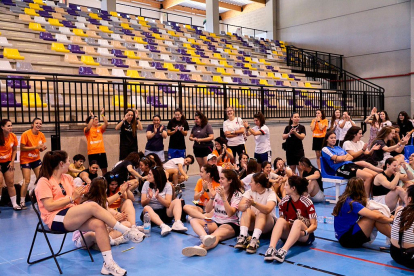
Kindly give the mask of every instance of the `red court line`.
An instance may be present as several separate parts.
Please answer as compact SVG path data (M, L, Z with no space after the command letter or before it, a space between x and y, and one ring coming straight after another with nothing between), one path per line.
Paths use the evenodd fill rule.
M363 259L356 257L354 257L342 254L336 253L329 251L324 250L315 248L311 248L311 249L318 251L335 255L340 256L357 260L362 261L369 263L370 263L387 267L393 268L410 272L414 272L414 270L409 269L400 267L398 267L386 264L376 262Z

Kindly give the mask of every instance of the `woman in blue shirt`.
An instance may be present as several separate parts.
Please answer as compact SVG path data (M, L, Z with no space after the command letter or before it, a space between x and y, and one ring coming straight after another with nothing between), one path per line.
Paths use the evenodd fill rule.
M372 211L366 208L368 198L364 190L364 181L360 178L353 177L349 181L344 192L340 197L333 211L335 235L341 245L347 248L353 248L360 247L365 243L370 241L370 236L374 227L375 227L383 234L389 238L391 234L391 224L393 221L393 217L389 218L376 211Z
M353 156L346 152L345 150L338 146L335 146L336 141L336 137L335 132L329 131L325 136L323 143L322 153L322 157L327 165L335 171L337 176L340 176L346 179L349 179L353 177L358 177L363 179L366 195L369 195L370 191L370 188L374 178L378 173L374 171L367 168L364 168L352 162Z

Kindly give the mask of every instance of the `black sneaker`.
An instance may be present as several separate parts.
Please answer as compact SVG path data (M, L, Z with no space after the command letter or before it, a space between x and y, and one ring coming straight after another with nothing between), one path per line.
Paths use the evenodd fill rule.
M276 253L274 257L274 259L281 263L284 262L285 258L287 254L287 251L286 251L281 248L276 252Z
M276 249L272 247L269 247L265 253L264 258L265 261L271 261L275 260Z
M185 189L186 187L185 183L180 183L182 184L179 184L181 188L181 189Z
M242 235L241 235L237 238L237 242L235 246L233 247L236 249L246 249L246 248L248 244L248 237L246 237Z
M252 238L249 244L246 249L246 252L251 254L255 254L260 244L260 241L255 238Z

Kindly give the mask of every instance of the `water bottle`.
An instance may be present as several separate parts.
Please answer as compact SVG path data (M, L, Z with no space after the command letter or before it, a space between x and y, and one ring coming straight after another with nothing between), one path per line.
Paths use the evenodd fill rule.
M332 216L318 216L318 223L329 224L333 224L334 222L334 220Z
M151 233L151 223L150 216L148 212L145 212L144 217L144 235L145 233L146 237L150 237Z
M209 235L209 230L207 222L206 224L205 222L204 229L207 235Z

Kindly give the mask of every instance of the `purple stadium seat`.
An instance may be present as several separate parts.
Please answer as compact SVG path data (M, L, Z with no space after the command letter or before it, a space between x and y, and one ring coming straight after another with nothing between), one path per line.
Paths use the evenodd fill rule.
M153 37L151 33L149 32L142 32L143 35L147 38L152 38Z
M107 15L108 17L109 13L109 12L105 10L101 10L101 15Z
M194 82L194 80L192 80L188 74L180 74L180 80L188 82Z
M54 12L54 9L52 7L45 5L44 5L41 7L45 10L44 11L50 12Z
M196 34L199 35L203 35L203 31L198 29L196 29Z
M159 90L165 93L170 94L175 94L176 92L170 85L162 83L158 84L159 86Z
M91 67L81 66L79 68L79 75L95 76L99 76L98 75L93 73L93 71Z
M270 65L268 65L267 64L266 69L272 70L274 72L278 72L278 70L274 69L274 67Z
M3 107L8 107L6 106L13 107L20 107L22 106L21 103L17 103L14 97L14 93L1 93L0 102L0 106Z
M290 99L289 98L288 103L290 106L293 106L293 101L294 100ZM305 106L301 105L296 104L296 108L302 108Z
M24 81L22 76L14 76L10 75L8 76L7 77L7 86L11 88L22 89L30 89L31 87L32 86L28 85L26 81Z
M53 38L52 34L51 34L47 32L41 32L39 36L42 39L48 41L57 41L57 40Z
M78 5L71 3L69 3L69 8L75 10L80 10L80 7Z
M157 53L161 53L160 52L154 45L146 45L146 47L149 51Z
M197 64L191 60L191 57L185 56L183 56L182 59L182 61L187 63L188 64Z
M300 79L295 78L295 76L296 75L292 74L287 75L290 77L288 78L292 78L297 81L300 81Z
M15 6L15 2L14 4L11 0L4 0L1 2L5 5L11 6Z
M265 98L264 101L264 105L268 107L269 108L277 108L277 105L273 105L269 103L269 100Z
M110 17L111 16L106 15L101 13L100 16L102 19L103 20L108 21L112 21Z
M148 29L154 33L159 34L161 34L161 33L158 28L154 27L150 27L152 28Z
M112 49L111 52L115 57L123 58L127 58L127 56L123 54L123 52L121 50L117 49Z
M82 51L79 46L80 45L71 44L67 46L69 47L68 48L72 53L85 54L85 51Z
M131 32L133 31L126 29L122 29L122 31L125 35L134 36L135 36L135 34Z
M200 55L201 58L209 58L209 57L205 55L204 51L198 51L194 52L198 55Z
M91 24L96 25L101 25L101 24L98 20L91 18L88 19Z
M185 68L187 67L183 64L179 63L177 64L178 63L174 64L174 66L175 68L180 70L182 72L189 72L191 71Z
M264 95L266 95L268 97L274 97L277 95L275 93L268 90L269 89L264 89Z
M165 68L164 68L162 64L160 63L162 62L152 62L152 64L151 64L155 69L165 71L169 69Z
M276 81L275 85L278 86L285 86L283 83L283 81Z
M45 11L41 11L39 10L38 12L39 16L46 18L54 18L48 13L50 12Z
M119 13L122 18L124 18L128 19L128 15L124 13Z
M233 82L240 84L244 84L241 77L233 77L232 81L233 79Z
M186 49L180 48L176 50L180 53L180 54L185 56L189 56L190 54L187 53Z
M112 61L111 62L114 66L124 68L128 68L129 66L124 64L122 59L112 58Z
M251 79L251 84L256 85L260 85L260 83L259 79Z
M70 15L74 16L78 16L78 14L75 10L69 9L67 9L67 13Z
M66 27L71 28L75 28L75 26L71 21L63 20L62 19L62 24Z
M319 108L319 107L318 105L314 105L313 101L309 99L305 99L305 103L304 101L305 106L308 106L314 108Z
M236 62L235 66L238 67L242 68L243 69L249 69L243 65L245 64L241 62Z
M256 77L255 74L254 76L250 70L242 70L243 74L248 75L250 77Z
M142 39L150 45L155 45L153 46L158 45L158 42L157 44L153 38L149 38L147 37Z
M162 104L157 96L149 96L147 97L147 101L146 103L151 105L152 106L161 108L165 108L169 105L165 104Z
M23 2L30 3L35 3L31 0L23 0Z

